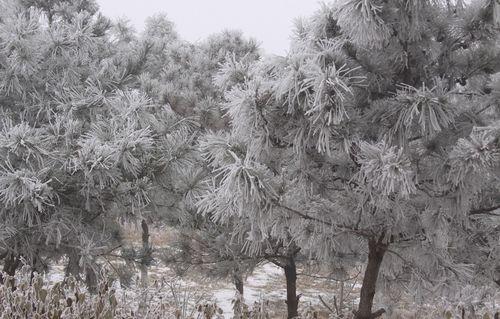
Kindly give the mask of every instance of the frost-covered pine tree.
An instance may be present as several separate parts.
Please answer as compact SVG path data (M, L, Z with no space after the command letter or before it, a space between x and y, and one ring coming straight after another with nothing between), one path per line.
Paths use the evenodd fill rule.
M238 195L250 197L254 194L239 194L240 188L226 179L227 167L248 151L245 142L237 133L238 128L231 125L230 129L217 132L208 132L200 139L199 150L208 168L212 173L205 179L206 190L197 204L199 213L211 220L226 226L230 229L226 237L235 248L240 247L243 260L250 259L256 262L265 261L273 263L284 270L287 291L286 302L289 316L294 317L298 315L299 296L297 292L297 258L301 250L291 237L276 236L272 233L263 233L251 218L237 212ZM225 62L220 65L220 70L214 78L215 85L224 90L231 90L245 84L254 60L253 55L245 54L238 60L237 55L233 54ZM229 115L227 111L232 102L230 97L224 96L223 105L225 116ZM239 208L252 210L251 205ZM245 171L235 173L246 175ZM232 148L226 151L226 147Z
M100 106L99 91L90 85L94 79L85 82L89 74L99 74L97 61L109 58L109 53L104 35L110 22L96 14L94 2L78 2L82 7L70 9L71 4L61 1L47 2L43 4L5 0L1 5L0 40L0 70L2 79L0 86L0 111L2 115L0 142L1 171L0 175L1 227L1 253L6 273L12 274L19 265L21 257L39 270L47 266L47 259L68 253L78 246L84 251L87 241L79 235L84 232L97 243L104 239L90 224L99 224L103 219L91 217L96 211L81 215L82 210L74 206L72 195L80 192L68 183L73 177L68 166L75 146L75 138L80 134L84 122L91 113L89 109Z
M147 19L146 29L138 38L150 44L150 50L143 61L144 67L140 76L140 88L155 103L168 108L174 121L168 122L171 129L158 134L164 134L165 138L162 145L158 144L157 156L164 159L164 166L155 173L153 181L155 187L152 193L151 202L146 208L156 225L168 225L175 239L168 247L158 247L154 249L167 265L174 268L181 274L199 273L213 278L230 277L239 293L243 293L243 282L245 277L261 259L245 254L238 243L226 243L224 239L231 239L231 224L221 226L196 213L195 201L206 187L203 181L210 173L196 146L200 137L210 130L223 130L227 129L219 106L223 90L211 81L218 70L219 65L227 60L238 61L242 59L255 60L258 56L258 48L253 41L243 38L241 33L228 31L210 37L200 44L192 44L178 38L171 22L163 14ZM124 39L134 39L136 37L123 22L121 28Z
M249 240L257 244L270 237L295 244L325 262L349 267L361 262L366 266L356 318L365 319L379 317L385 310L372 310L377 288L404 288L420 297L432 286L438 287L435 293L451 295L459 290L460 282L473 283L480 270L492 279L498 263L498 209L499 205L498 176L500 162L498 85L500 49L498 43L498 7L495 1L447 1L345 0L326 5L310 19L298 22L289 54L285 58L263 59L244 68L240 75L244 82L227 88L225 110L230 118L231 132L210 136L203 147L217 165L212 191L201 198L200 209L212 211L222 221L234 218L250 221ZM465 257L470 247L490 257L487 265L472 253ZM236 66L222 70L227 79L236 73Z
M123 27L117 26L113 28L110 22L97 13L95 3L56 1L25 3L12 0L3 3L0 27L0 62L1 66L0 109L2 116L0 139L0 184L1 254L6 272L12 276L22 257L37 270L49 265L51 261L62 256L68 257L67 273L79 277L81 271L85 269L88 285L95 289L97 269L94 265L103 257L117 249L120 241L118 219L127 216L141 217L149 204L155 177L169 162L170 141L181 142L175 135L189 136L187 130L194 126L185 120L178 126L179 118L167 107L157 104L144 92L138 90L145 57L150 49L149 43L128 37Z

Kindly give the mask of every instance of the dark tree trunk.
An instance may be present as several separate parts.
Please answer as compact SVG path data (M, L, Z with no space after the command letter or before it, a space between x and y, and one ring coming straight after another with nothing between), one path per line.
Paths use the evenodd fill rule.
M150 239L149 227L147 222L144 218L141 222L142 236L142 256L140 266L140 272L141 288L143 288L139 305L139 312L141 315L145 315L147 307L146 306L148 294L147 288L148 286L148 263L151 256L151 248L149 239Z
M243 277L238 266L235 266L233 270L233 282L237 291L237 294L233 304L233 308L234 314L233 318L238 319L246 318L244 311L245 311L243 306L244 304L243 294L244 292L244 284Z
M8 254L5 259L4 264L3 270L6 274L10 276L14 276L16 271L20 264L20 256L16 254L12 253L8 253Z
M150 248L149 237L150 239L149 228L147 222L143 219L141 223L142 233L142 244L143 256L140 267L141 275L141 284L142 288L147 288L148 284L148 272L147 263L150 256L149 257L150 252Z
M76 250L71 250L67 255L68 259L68 263L67 263L65 271L65 276L67 277L71 275L72 276L76 279L80 281L81 279L81 275L80 277L81 272L81 268L79 263L80 259L80 256Z
M85 281L88 291L93 294L97 294L98 292L98 280L96 272L91 267L87 266L85 270Z
M8 251L4 251L0 256L0 260L2 260L6 259L9 254L9 252ZM4 279L1 271L0 273L0 284L3 284L4 280Z
M240 295L241 296L243 296L244 290L244 284L242 275L238 269L235 269L233 276L234 284L236 289Z
M296 287L297 275L296 266L295 262L294 257L290 257L287 263L284 268L286 280L287 298L286 302L287 306L288 319L298 317L298 307L299 297L297 296Z
M30 282L33 280L35 273L41 274L45 271L44 262L42 258L39 254L40 254L40 250L36 249L33 255L31 265L32 263L31 270Z
M376 290L376 285L380 268L383 258L388 246L387 244L382 243L383 235L379 240L371 239L369 240L368 245L369 249L367 266L365 271L360 294L360 300L358 309L355 313L355 319L373 319L381 316L386 311L383 309L378 310L372 314L373 301Z
M4 260L3 272L4 272L9 276L14 276L16 271L18 268L20 264L21 260L19 255L11 252L8 252L5 257ZM3 284L5 279L0 272L0 283ZM12 289L15 289L15 285L13 280L12 282L8 283L12 286Z

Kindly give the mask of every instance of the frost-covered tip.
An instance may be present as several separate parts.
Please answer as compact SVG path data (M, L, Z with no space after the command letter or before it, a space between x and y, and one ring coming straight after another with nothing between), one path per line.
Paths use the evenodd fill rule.
M377 196L380 194L386 196L398 194L405 198L416 192L415 180L415 174L412 168L410 160L406 156L402 149L395 146L390 146L383 142L372 144L365 142L360 142L359 145L360 152L358 156L358 160L361 166L358 175L358 179L367 186L369 192Z

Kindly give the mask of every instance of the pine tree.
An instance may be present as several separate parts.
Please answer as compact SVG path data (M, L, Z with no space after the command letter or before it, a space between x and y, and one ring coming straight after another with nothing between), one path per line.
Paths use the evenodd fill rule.
M144 32L139 38L149 44L151 48L144 60L144 68L140 76L140 87L156 104L163 105L169 110L170 116L166 130L158 133L165 135L161 143L156 145L157 158L161 158L163 166L153 174L153 183L156 187L151 196L151 203L144 209L157 225L168 225L174 234L175 241L167 247L158 247L154 250L168 266L176 269L179 274L201 273L212 278L231 277L237 290L242 294L244 277L262 260L244 253L241 245L235 242L225 243L223 239L231 240L232 232L229 223L222 226L214 224L208 217L197 214L195 204L198 197L206 188L205 180L210 171L203 160L197 147L200 138L208 131L218 131L227 129L219 105L223 91L213 83L213 78L218 70L218 66L227 60L237 63L242 59L255 60L258 56L257 49L252 40L246 40L240 33L228 31L214 36L199 44L192 44L178 38L171 22L163 14L149 19ZM124 25L124 38L134 38Z
M144 33L138 36L124 20L113 23L99 14L95 1L37 0L10 0L0 3L0 257L9 276L25 261L39 272L64 255L68 258L67 274L85 277L90 289L96 291L97 263L120 247L119 220L125 218L171 224L182 234L173 262L203 270L208 275L233 276L237 290L243 291L242 278L264 259L285 269L288 317L298 317L297 262L305 258L344 270L362 264L365 270L356 319L377 318L387 309L373 310L376 292L404 289L419 299L434 285L434 293L454 299L462 284L487 286L500 282L499 253L500 84L499 7L497 0L464 1L344 0L324 6L311 18L298 21L288 56L260 58L257 43L229 30L195 45L179 39L172 23L162 14L148 19ZM153 251L148 241L148 225L143 222L143 250L133 257L140 261L145 283Z
M120 237L117 217L127 212L137 214L148 202L148 190L151 186L149 174L161 164L154 162L149 166L153 158L152 148L158 149L154 130L164 130L153 114L155 108L145 94L136 90L143 59L149 48L145 42L125 43L111 33L111 22L97 13L94 2L25 2L7 1L2 11L0 30L1 45L0 56L2 81L0 85L0 109L2 116L0 139L0 191L2 231L0 241L5 270L12 275L22 258L40 272L53 260L65 255L69 259L67 273L78 276L83 269L90 289L96 290L97 263L100 257L119 246ZM113 47L112 41L118 41L121 46Z
M231 120L232 133L213 136L204 147L218 166L213 190L201 200L201 208L211 208L222 222L231 218L248 219L255 234L250 240L257 243L268 235L287 243L291 239L302 249L327 262L346 264L365 263L365 272L356 319L376 318L386 310L372 310L377 287L407 286L418 295L431 284L457 291L460 281L471 281L482 261L462 258L464 243L477 245L480 229L495 222L497 217L488 215L498 209L499 128L498 103L495 96L499 66L498 27L495 23L494 1L477 1L467 4L451 1L347 0L325 6L310 19L298 22L290 52L285 58L264 59L248 66L243 83L227 88L225 109ZM495 251L496 241L481 246L491 254ZM489 227L488 231L498 232L498 228Z

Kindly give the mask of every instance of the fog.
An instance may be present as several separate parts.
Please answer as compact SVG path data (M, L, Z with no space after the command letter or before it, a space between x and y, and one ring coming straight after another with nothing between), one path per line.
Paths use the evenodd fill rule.
M318 2L313 0L255 0L251 1L245 0L185 0L181 1L164 0L123 1L117 0L97 0L104 14L112 18L127 17L139 32L144 26L144 19L156 13L164 13L175 23L177 32L185 39L192 41L198 41L213 33L228 29L239 29L247 36L255 38L267 53L284 54L288 48L294 18L308 16L320 7Z

